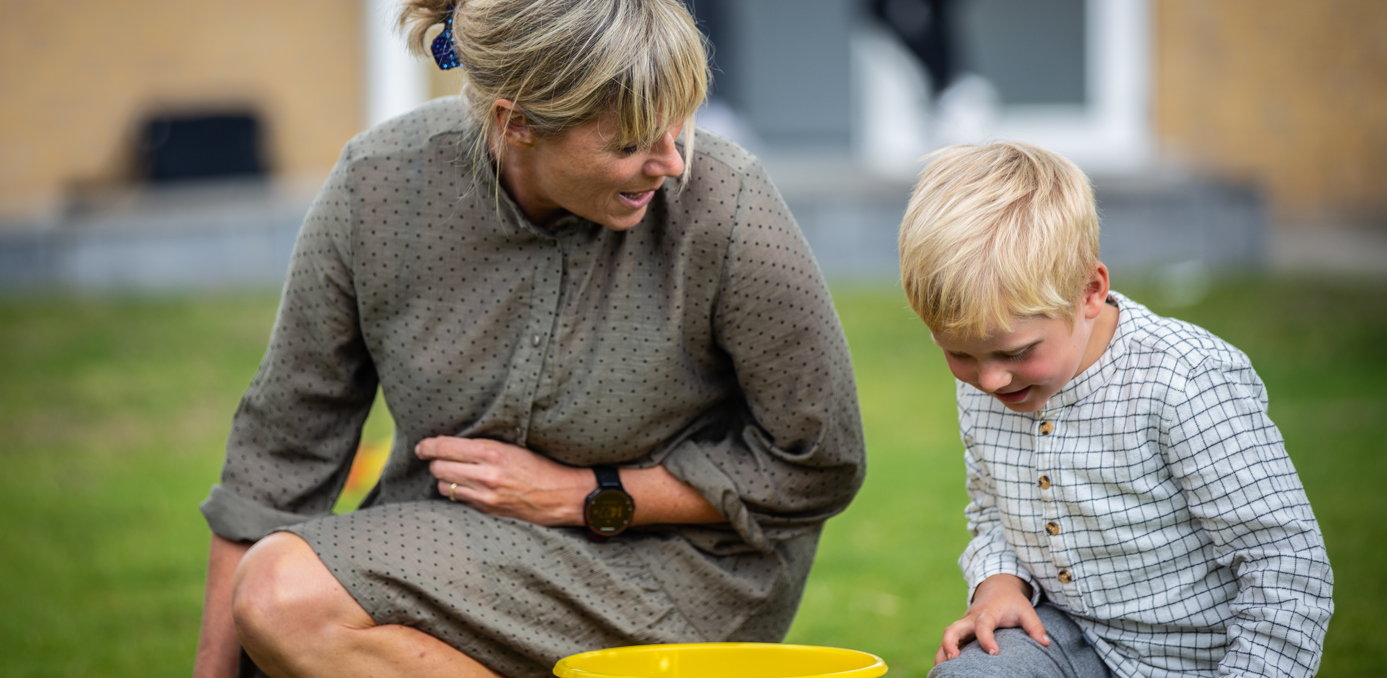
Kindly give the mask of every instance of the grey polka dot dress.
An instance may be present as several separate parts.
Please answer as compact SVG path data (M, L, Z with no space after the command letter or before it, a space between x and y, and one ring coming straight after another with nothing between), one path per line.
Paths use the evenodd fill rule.
M267 354L234 417L223 475L201 507L213 531L232 540L255 540L281 528L301 535L376 622L419 627L506 676L544 676L563 655L605 647L656 642L779 641L794 617L823 521L846 508L865 472L863 437L847 345L817 265L779 195L753 157L726 141L701 132L687 187L668 180L637 227L620 233L572 216L544 231L527 222L490 176L475 182L459 155L470 134L459 99L446 97L364 133L349 143L301 229ZM579 528L550 528L488 515L440 496L426 465L411 453L419 439L440 435L491 438L521 445L568 465L662 466L695 488L729 520L722 526L641 526L603 544L592 543ZM379 485L360 511L330 516L378 385L396 423L392 452Z

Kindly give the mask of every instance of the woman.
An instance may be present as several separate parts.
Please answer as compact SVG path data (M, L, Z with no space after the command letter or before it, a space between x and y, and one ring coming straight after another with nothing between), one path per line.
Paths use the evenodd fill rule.
M798 604L823 521L846 507L865 472L862 437L847 348L818 269L789 213L754 159L725 141L694 136L690 119L706 93L706 61L700 36L679 0L468 0L457 5L419 0L406 3L401 20L418 48L431 25L446 24L433 50L441 66L458 65L465 82L463 97L440 99L350 141L301 230L268 351L234 418L223 476L202 507L213 533L198 671L209 676L235 672L241 645L258 667L273 675L543 676L565 654L621 644L782 639ZM379 485L357 513L329 516L378 385L396 423L392 453Z

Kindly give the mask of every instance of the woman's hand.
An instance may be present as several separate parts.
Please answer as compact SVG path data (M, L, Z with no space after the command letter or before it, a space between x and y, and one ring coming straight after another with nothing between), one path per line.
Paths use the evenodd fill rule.
M430 462L430 471L438 480L438 490L442 495L467 504L485 513L511 517L546 526L583 525L582 507L585 498L596 486L595 476L590 469L565 466L521 447L489 439L473 439L442 436L423 440L415 448L416 456Z
M1029 584L1018 577L1008 574L998 574L987 578L975 589L973 602L963 619L948 626L944 631L942 641L935 658L936 665L959 656L961 646L975 637L983 650L992 655L999 654L999 647L994 636L994 629L1021 627L1036 641L1047 647L1051 644L1043 625L1030 602Z

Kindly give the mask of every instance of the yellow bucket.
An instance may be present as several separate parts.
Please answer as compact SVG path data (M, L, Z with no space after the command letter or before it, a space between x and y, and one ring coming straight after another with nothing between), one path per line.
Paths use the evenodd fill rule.
M633 646L586 652L561 659L552 671L558 678L875 678L887 673L887 667L879 657L860 651L826 647L762 643L700 643Z

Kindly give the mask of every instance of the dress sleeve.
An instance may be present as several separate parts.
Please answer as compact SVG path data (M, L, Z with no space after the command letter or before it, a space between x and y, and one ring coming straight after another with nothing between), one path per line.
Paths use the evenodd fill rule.
M733 230L712 318L715 343L730 356L744 402L735 403L720 425L709 426L717 435L680 441L661 462L672 474L700 490L748 544L767 552L777 543L818 529L824 520L844 510L860 486L865 474L865 448L849 351L830 296L812 254L782 199L757 164L743 176Z
M1228 629L1228 652L1220 664L1220 675L1266 675L1311 676L1317 671L1333 606L1331 597L1333 577L1318 524L1279 433L1267 415L1266 388L1246 361L1227 361L1208 358L1183 383L1183 401L1172 410L1167 451L1169 465L1187 497L1189 509L1213 544L1216 563L1233 571L1239 588L1231 606L1235 617Z
M972 539L959 558L958 563L968 586L967 602L971 605L977 586L989 577L999 574L1011 574L1025 581L1031 588L1031 604L1039 605L1041 592L1033 577L1005 538L994 480L981 458L979 447L967 434L971 427L967 414L960 399L959 406L960 429L964 436L966 479L966 489L970 499L964 511L968 529ZM958 382L960 396L964 385Z
M377 377L360 330L352 273L353 197L349 146L308 212L295 245L269 347L233 418L221 478L201 507L212 531L231 540L257 540L275 529L328 513L342 488L377 386Z

